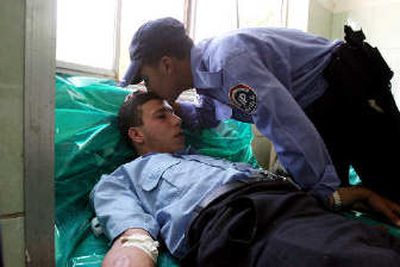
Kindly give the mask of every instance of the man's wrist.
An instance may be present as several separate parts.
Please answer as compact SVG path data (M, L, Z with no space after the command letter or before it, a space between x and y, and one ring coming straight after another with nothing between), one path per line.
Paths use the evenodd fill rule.
M147 238L152 238L146 230L139 228L129 228L122 233L115 241L112 247L108 252L105 257L102 265L103 267L126 266L151 267L156 266L156 264L152 256L151 256L138 246L130 246L126 245L125 239L132 235L139 235L143 236Z
M122 236L120 240L122 247L135 247L142 250L144 252L149 256L150 256L155 264L157 262L158 254L158 248L159 244L158 242L153 240L149 235L137 233L132 233L134 234L126 235Z
M363 201L368 201L368 200L373 192L363 187L357 186L352 186L348 187L343 187L339 188L331 195L330 199L331 207L335 209L336 210L344 207L351 206L356 203L365 202Z
M341 196L338 190L336 190L332 195L332 199L331 204L332 202L332 208L335 210L339 210L341 209L343 205Z

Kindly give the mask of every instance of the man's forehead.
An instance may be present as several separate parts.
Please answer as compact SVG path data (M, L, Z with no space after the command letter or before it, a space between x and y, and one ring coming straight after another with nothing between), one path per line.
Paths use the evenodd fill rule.
M156 99L152 99L145 103L142 107L143 112L150 115L155 113L161 111L168 109L172 109L172 108L166 100Z

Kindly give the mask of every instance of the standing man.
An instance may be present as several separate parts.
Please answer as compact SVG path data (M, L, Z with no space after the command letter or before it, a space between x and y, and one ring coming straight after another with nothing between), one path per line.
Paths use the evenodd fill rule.
M185 90L195 88L200 96L200 106L183 102L177 103L177 112L182 117L185 127L191 128L212 127L217 125L219 121L231 118L254 123L260 132L272 141L282 165L301 186L322 199L327 199L338 185L340 177L344 185L347 185L349 164L353 165L360 176L364 185L392 199L399 200L399 179L395 169L396 164L388 148L400 149L399 141L400 131L383 107L362 98L358 99L343 93L353 88L336 88L341 85L329 83L323 73L331 69L333 55L345 45L340 41L331 42L323 38L295 30L280 28L258 28L240 29L215 38L206 40L195 46L186 33L182 23L172 18L163 18L143 24L133 37L130 47L131 64L121 83L122 86L143 81L148 88L172 103ZM352 79L352 74L342 73L348 79ZM336 71L329 81L336 81Z

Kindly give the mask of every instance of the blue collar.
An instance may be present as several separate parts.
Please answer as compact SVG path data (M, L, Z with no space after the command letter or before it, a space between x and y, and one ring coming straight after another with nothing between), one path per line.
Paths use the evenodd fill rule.
M199 47L193 46L191 53L191 65L192 69L193 81L194 88L201 89L217 88L221 88L223 83L222 80L222 71L213 72L209 72L203 60L203 50Z

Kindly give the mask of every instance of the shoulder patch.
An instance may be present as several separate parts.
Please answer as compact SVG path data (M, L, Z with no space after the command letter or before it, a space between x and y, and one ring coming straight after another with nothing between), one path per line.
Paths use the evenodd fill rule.
M251 87L247 85L243 84L239 84L229 89L229 97L231 105L245 112L246 113L251 114L255 112L257 107L257 98L255 90Z

